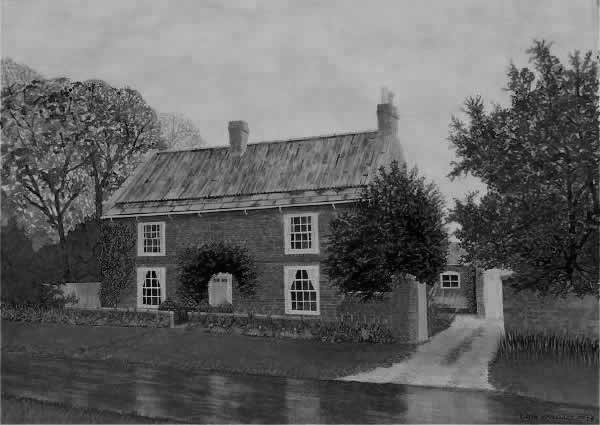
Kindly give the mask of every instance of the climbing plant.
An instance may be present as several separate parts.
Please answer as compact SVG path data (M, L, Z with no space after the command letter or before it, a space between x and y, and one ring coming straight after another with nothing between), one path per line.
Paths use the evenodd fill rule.
M135 235L132 226L118 223L103 223L101 226L97 250L97 254L100 272L101 281L100 296L101 306L116 307L120 300L122 290L130 284L135 265L135 260L133 256L133 252L135 244Z
M195 248L188 248L178 256L179 281L181 285L179 289L180 294L192 298L198 302L207 298L209 281L214 274L223 273L230 273L233 277L240 292L244 294L253 294L256 281L256 272L254 262L248 253L246 248L240 246L227 244L223 242L210 242Z

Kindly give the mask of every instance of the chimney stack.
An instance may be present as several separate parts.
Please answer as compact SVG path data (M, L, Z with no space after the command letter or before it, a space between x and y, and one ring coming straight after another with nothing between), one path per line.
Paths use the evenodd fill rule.
M230 121L228 125L229 134L230 150L232 156L239 157L243 155L246 150L249 132L248 124L244 121Z
M381 103L377 105L377 112L378 130L379 134L386 136L397 136L398 124L398 116L396 108L393 104L393 93L384 88L382 91L382 96Z

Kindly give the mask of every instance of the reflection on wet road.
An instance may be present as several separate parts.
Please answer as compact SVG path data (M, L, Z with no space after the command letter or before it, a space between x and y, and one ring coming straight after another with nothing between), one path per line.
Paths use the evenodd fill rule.
M598 409L563 406L514 396L508 396L482 391L458 391L388 384L370 384L355 382L298 380L285 378L238 375L225 375L207 372L186 372L168 369L155 369L140 365L126 367L100 362L29 357L25 355L5 354L2 359L2 391L11 395L61 402L72 405L201 423L449 423L523 422L533 418L540 422L557 422L552 417L567 417L566 422L598 423Z

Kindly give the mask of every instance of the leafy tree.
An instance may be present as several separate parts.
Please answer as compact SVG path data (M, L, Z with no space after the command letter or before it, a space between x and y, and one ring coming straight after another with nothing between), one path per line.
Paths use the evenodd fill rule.
M81 120L80 103L73 91L68 79L36 80L26 84L16 84L3 89L0 121L5 145L2 167L3 189L13 198L19 210L24 212L32 207L41 212L58 235L63 259L65 280L70 278L70 263L66 245L66 235L69 227L81 219L85 212L85 204L75 201L84 201L89 179L85 171L87 142L85 128Z
M100 80L91 80L81 83L74 83L74 90L86 105L83 111L82 121L85 125L89 142L87 156L87 168L92 179L93 185L95 216L98 221L102 215L102 204L125 180L140 162L142 155L150 149L162 147L160 137L160 124L154 110L148 105L139 92L130 88L115 88Z
M15 215L19 223L25 225L24 229L28 237L31 238L34 250L38 249L39 247L54 241L53 229L49 225L43 214L33 207L26 210L20 210L18 215ZM18 84L25 84L35 80L42 80L43 78L41 74L27 66L16 62L10 58L3 58L0 60L1 74L1 87L6 88ZM17 209L7 194L2 191L2 216L3 218L16 213ZM5 152L6 145L2 144L2 153Z
M456 234L468 252L466 259L486 268L503 267L513 270L512 282L516 289L531 289L546 294L598 294L598 227L600 223L600 206L598 198L600 157L597 64L592 60L592 51L582 55L577 51L570 55L566 67L550 52L551 44L536 40L528 51L533 69L509 66L507 90L512 98L507 107L496 105L487 112L480 97L468 98L465 103L467 123L453 117L449 140L455 146L459 160L453 164L452 178L468 172L487 184L488 192L478 200L476 194L470 194L465 201L458 201L450 217L463 226Z
M419 177L416 169L409 171L394 161L389 168L381 168L374 181L365 188L359 202L350 210L344 212L331 222L325 269L333 283L344 293L359 292L364 299L369 299L379 292L388 292L407 275L413 275L420 282L433 283L446 264L447 234L443 228L443 201L434 183L426 183L423 177Z
M8 87L17 84L21 84L28 83L34 80L42 80L43 78L39 73L26 65L17 63L10 57L0 59L1 77L1 82L2 88Z
M180 115L172 113L160 113L159 117L161 129L161 137L164 141L166 149L187 149L199 147L205 144L205 143L201 136L199 131L192 121Z

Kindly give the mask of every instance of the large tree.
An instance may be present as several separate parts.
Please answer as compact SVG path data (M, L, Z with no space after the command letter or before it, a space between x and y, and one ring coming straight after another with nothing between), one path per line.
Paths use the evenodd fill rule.
M188 149L200 147L205 144L200 132L192 121L178 114L170 113L160 113L159 117L161 128L161 136L167 149Z
M60 243L66 279L70 277L69 258L66 245L66 235L69 227L82 219L83 205L76 202L83 199L89 182L89 177L85 171L87 144L85 127L81 121L80 103L73 92L71 84L66 78L53 80L35 80L26 84L15 84L4 88L2 92L1 122L3 136L2 189L12 197L20 212L25 213L31 206L41 212L58 235Z
M81 83L74 83L73 90L86 106L82 117L89 142L87 154L87 169L92 179L95 216L98 221L102 215L102 204L123 182L139 163L144 153L153 148L162 148L160 136L160 124L154 110L148 105L139 92L130 88L115 88L100 80L91 80Z
M381 168L375 179L364 189L360 201L351 209L342 213L331 222L327 247L326 270L333 283L344 293L358 292L366 300L378 292L388 292L407 275L414 275L420 282L432 283L436 281L446 262L447 234L443 227L443 201L435 185L418 176L416 169L410 171L394 162L387 168Z
M484 267L503 267L513 270L511 281L517 289L529 288L543 293L568 294L598 294L598 227L600 223L600 205L598 200L600 155L597 65L589 52L583 55L578 52L571 53L565 66L551 52L551 44L537 40L528 51L533 67L520 69L510 64L507 89L511 97L509 106L494 105L488 112L481 97L468 98L465 103L467 123L453 117L449 140L456 148L458 159L453 165L452 177L470 173L487 184L487 193L480 197L472 193L463 201L457 201L451 217L462 226L457 235L469 253L466 258Z
M17 209L14 205L9 194L3 192L1 196L3 225L9 216L15 216L19 224L23 225L27 236L31 238L34 251L46 244L57 241L53 230L47 222L44 215L35 208L30 208L26 210L21 210L17 216ZM26 84L34 80L41 80L45 78L36 71L26 65L16 62L12 59L7 57L0 60L1 76L1 87L4 88L10 87L16 84ZM6 143L2 143L2 152L5 151Z

